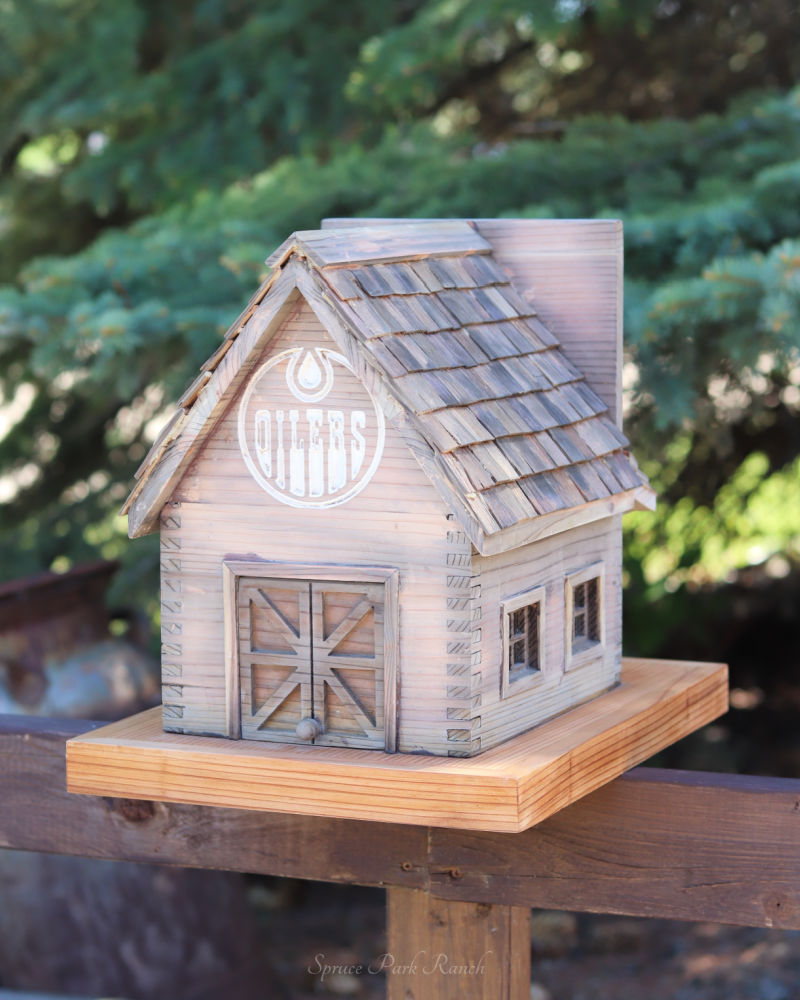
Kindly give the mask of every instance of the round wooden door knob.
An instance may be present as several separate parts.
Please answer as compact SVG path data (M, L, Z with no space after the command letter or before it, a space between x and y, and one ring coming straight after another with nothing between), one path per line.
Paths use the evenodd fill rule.
M299 739L310 741L322 734L323 729L319 721L310 717L308 717L301 720L296 727L296 735Z

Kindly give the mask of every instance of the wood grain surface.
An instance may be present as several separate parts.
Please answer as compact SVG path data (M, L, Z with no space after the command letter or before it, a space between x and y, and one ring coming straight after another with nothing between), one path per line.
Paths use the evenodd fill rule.
M519 906L476 904L469 902L445 902L417 889L391 888L387 895L387 939L392 947L378 962L386 971L388 1000L495 1000L522 1000L530 996L531 951L530 946L530 909Z
M632 659L623 661L622 682L614 690L470 760L364 750L237 741L162 732L158 708L69 741L67 748L67 787L73 792L367 820L510 832L526 829L613 779L632 766L723 713L727 707L727 669L724 665Z
M338 882L429 889L434 896L456 900L800 929L800 780L638 769L619 778L523 834L481 833L260 812L69 795L65 788L65 740L98 727L93 723L0 716L0 846L92 857L233 870Z

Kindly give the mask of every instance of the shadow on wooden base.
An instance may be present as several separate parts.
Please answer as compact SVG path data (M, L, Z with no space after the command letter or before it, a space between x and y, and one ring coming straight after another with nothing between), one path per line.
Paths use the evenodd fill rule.
M163 733L159 708L70 739L67 744L67 788L76 793L484 831L518 832L531 827L727 711L727 669L725 665L624 658L621 683L616 689L472 759L382 753L377 751L270 744Z

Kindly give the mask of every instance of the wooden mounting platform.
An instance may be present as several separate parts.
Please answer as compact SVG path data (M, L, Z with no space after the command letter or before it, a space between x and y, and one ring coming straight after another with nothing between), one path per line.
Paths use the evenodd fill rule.
M67 788L76 793L495 832L519 832L534 825L727 711L727 669L725 665L625 658L619 687L482 755L466 759L251 742L163 733L160 709L153 709L67 741Z

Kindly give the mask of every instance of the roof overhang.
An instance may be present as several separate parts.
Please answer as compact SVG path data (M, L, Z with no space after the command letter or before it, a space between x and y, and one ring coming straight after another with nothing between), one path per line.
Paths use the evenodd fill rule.
M576 507L542 515L491 534L485 534L476 542L472 540L479 554L486 556L499 554L519 547L586 524L625 513L632 510L655 510L656 496L650 486L641 486L636 488Z
M277 329L297 297L297 265L291 261L271 284L269 295L246 315L243 326L239 320L231 329L235 335L223 341L224 355L212 371L204 371L181 400L182 408L157 439L139 471L137 483L120 512L128 515L128 534L132 538L148 534L158 529L160 514L199 449L212 432L229 401L250 372L257 348L267 342Z
M633 468L624 467L616 479L611 469L604 469L615 491L598 499L590 481L582 490L570 482L563 498L571 503L552 511L552 495L530 502L515 484L502 478L511 466L507 461L486 467L497 480L480 493L469 476L441 450L434 428L425 421L426 410L400 392L400 381L391 377L368 347L376 336L382 336L380 315L377 334L351 301L346 281L344 294L329 273L366 255L379 261L391 260L402 250L403 259L409 256L413 244L421 258L457 251L466 255L485 253L492 248L465 223L443 223L427 232L425 246L418 248L419 235L394 228L380 240L382 231L355 233L351 239L335 232L294 234L270 259L274 268L179 403L180 409L151 449L137 476L138 482L122 511L128 514L131 538L157 530L161 512L174 494L194 457L210 435L299 297L305 300L409 448L442 500L444 513L454 517L480 554L494 555L570 529L637 508L654 509L655 496L621 443L616 449ZM499 512L486 504L486 490L507 488L508 506L501 500ZM608 436L600 435L600 446L588 435L592 447L608 446ZM398 233L412 243L397 248ZM507 315L515 316L517 307L509 299ZM518 393L517 382L508 387Z
M250 311L243 324L233 325L238 332L214 372L203 372L181 400L185 408L167 427L140 468L138 482L121 511L128 516L128 533L132 539L158 530L160 515L201 446L210 436L229 403L250 372L264 347L275 333L297 297L302 296L382 408L384 414L397 430L430 480L443 502L445 511L452 513L473 544L479 547L484 537L484 529L449 476L436 449L421 432L412 416L392 392L390 381L366 361L362 352L357 350L357 337L342 305L301 259L287 259L263 301Z

